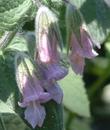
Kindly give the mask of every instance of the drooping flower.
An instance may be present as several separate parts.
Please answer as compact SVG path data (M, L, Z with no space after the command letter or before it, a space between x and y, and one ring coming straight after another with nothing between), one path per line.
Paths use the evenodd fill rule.
M55 64L48 64L47 66L42 64L41 63L39 68L41 69L41 70L44 76L46 81L48 82L49 81L55 80L56 81L61 79L65 77L68 73L68 69L67 68L62 66L63 65L57 64L53 63Z
M36 35L36 39L37 51L35 59L39 62L39 64L43 65L44 68L46 68L45 72L48 80L52 79L52 78L57 80L63 78L68 72L67 68L61 66L59 62L60 62L60 55L58 51L58 45L59 47L62 43L62 41L61 37L57 23L57 20L55 16L47 7L43 6L41 6L38 11L37 13L36 20L36 32L38 32L38 38Z
M40 128L42 126L46 115L45 108L41 105L39 104L41 103L35 102L30 102L30 103L27 107L25 111L25 119L29 122L27 123L32 124L30 125L34 128L35 128L37 124Z
M16 60L15 58L16 71L16 75L18 86L19 89L22 95L22 101L21 101L18 103L20 107L26 108L25 113L25 118L32 127L35 128L37 124L40 128L41 127L44 121L46 115L45 110L45 109L41 103L44 103L50 100L51 99L51 95L47 92L45 92L41 85L40 81L35 72L36 71L34 67L29 58L29 57L22 55L17 55Z
M32 79L30 79L26 76L24 76L24 79L22 76L22 80L20 82L24 80L24 82L22 92L23 99L22 102L19 102L19 106L23 107L24 109L26 106L25 115L25 119L31 124L34 129L37 124L40 128L42 126L46 115L45 108L40 104L43 103L44 103L50 100L51 98L50 94L46 92L45 93L43 89L40 85L40 82L35 78L37 77L32 77Z
M81 29L80 35L81 35L79 42L78 40L74 33L72 34L70 43L71 45L70 44L71 48L71 53L69 57L70 58L70 62L72 66L72 68L75 72L77 74L82 74L84 69L85 62L85 58L89 58L89 59L94 57L98 55L94 49L93 50L92 40L89 36L85 30Z
M76 9L76 7L69 3L68 2L66 16L67 32L67 36L68 50L69 48L71 52L70 52L69 56L70 60L70 65L71 63L72 68L76 74L82 74L84 69L85 63L85 58L91 59L92 58L93 58L99 54L93 49L93 47L94 43L87 29L87 27L80 12Z
M81 44L81 48L83 52L83 56L86 58L92 58L98 55L98 54L93 48L93 44L94 44L92 39L88 33L86 27L86 26L84 23L80 28Z
M62 78L63 78L66 72L65 73L64 72L63 70L62 73L60 67L59 67L59 71L56 71L56 66L58 67L57 64L54 69L53 68L54 65L52 65L52 70L51 67L48 67L47 69L47 67L40 64L40 67L39 68L42 73L42 78L41 83L44 89L50 94L51 98L52 99L59 104L62 103L63 94L62 90L56 81ZM65 70L66 71L68 70L64 68Z
M76 53L71 52L70 57L69 55L70 61L70 63L74 72L77 74L80 74L80 76L83 72L85 64L85 59L83 57Z
M59 55L57 49L58 45L61 45L62 44L62 40L59 29L57 22L57 20L55 16L47 7L43 6L41 6L38 11L36 17L35 25L36 29L36 45L38 50L35 58L39 58L39 60L43 63L50 63L57 60L58 57L59 59Z
M53 81L49 81L47 82L43 81L43 86L46 91L50 94L52 99L57 103L59 104L62 103L63 96L63 92L58 83L57 82L52 80Z
M24 107L28 106L31 101L37 101L37 99L39 103L43 103L44 101L44 103L49 100L50 100L50 96L49 93L44 92L43 88L41 86L40 81L35 77L37 76L30 77L27 75L20 74L19 76L18 74L19 82L21 82L21 87L20 85L21 92L23 99L21 103L19 101L19 105L21 106L25 106ZM21 75L21 79L20 77Z

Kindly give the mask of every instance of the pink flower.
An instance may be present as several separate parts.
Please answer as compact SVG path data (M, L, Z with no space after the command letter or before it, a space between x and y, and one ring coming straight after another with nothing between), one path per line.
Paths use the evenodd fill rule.
M41 35L38 46L38 57L37 57L39 61L40 62L46 64L50 64L58 61L59 57L59 54L57 50L57 41L54 35L53 34L53 38L51 39L49 39L49 37L46 31L43 31L41 34Z
M42 39L40 43L39 42L38 51L38 57L37 59L40 65L40 67L41 65L46 74L47 78L47 80L53 80L51 79L59 80L63 78L68 74L68 70L67 68L62 66L59 62L60 62L60 56L57 49L57 44L58 46L57 39L56 40L55 35L52 35L54 36L50 39L49 39L47 34L45 34L47 33L43 34L41 39Z
M46 63L52 62L51 61L51 57L52 53L51 55L52 51L51 53L50 41L49 40L46 32L44 32L41 34L41 38L39 42L40 42L38 46L38 58L41 62Z
M70 49L70 51L71 51L69 56L70 62L71 65L73 70L74 70L76 74L82 74L84 69L85 62L85 58L87 58L89 59L93 58L99 54L93 49L93 45L97 45L99 49L100 46L93 41L87 29L85 22L81 13L75 6L70 3L72 2L67 2L66 15L66 19L67 33L67 37L68 49Z
M71 48L71 52L70 57L69 55L71 65L73 70L74 70L76 74L82 74L84 70L85 61L85 57L86 58L90 59L93 58L99 54L93 49L93 42L91 38L85 28L83 28L83 25L80 29L80 37L76 37L78 36L74 34L76 33L72 33L71 36L70 46Z
M81 43L81 48L83 52L83 54L82 54L85 58L89 58L89 59L94 57L98 55L98 54L93 48L93 44L94 44L92 39L89 35L87 31L85 26L82 25L82 27L80 29Z
M85 61L83 57L76 53L71 52L70 57L69 55L70 61L70 63L74 72L77 74L80 74L80 76L83 72L85 64Z
M55 16L47 7L43 6L41 6L38 11L37 13L36 20L36 32L38 32L38 38L36 35L36 44L37 48L36 52L37 52L35 59L38 63L40 66L44 66L41 68L45 68L42 70L45 71L45 74L47 78L47 80L49 80L53 79L58 80L62 78L68 74L68 70L67 68L60 65L60 53L58 52L58 48L62 43L60 32L57 24L57 20Z
M56 62L59 58L59 54L57 50L58 45L60 46L62 44L62 40L61 36L57 22L58 22L56 17L51 10L50 10L46 7L45 6L41 6L38 11L36 17L35 25L36 29L36 43L37 49L36 51L37 53L35 58L40 62L45 64L46 62L46 64Z

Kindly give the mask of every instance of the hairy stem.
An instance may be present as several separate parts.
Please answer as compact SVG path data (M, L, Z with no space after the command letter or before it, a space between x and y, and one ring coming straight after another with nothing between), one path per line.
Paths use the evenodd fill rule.
M3 130L7 130L5 126L4 120L2 116L2 114L0 114L0 119L1 125Z

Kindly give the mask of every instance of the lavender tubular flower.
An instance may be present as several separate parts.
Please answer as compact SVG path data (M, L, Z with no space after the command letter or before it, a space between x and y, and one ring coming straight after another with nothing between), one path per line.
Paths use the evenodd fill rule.
M52 80L52 79L56 80L56 81L61 79L65 77L68 73L68 72L67 68L64 67L59 64L52 64L48 66L46 74L47 78L47 80Z
M68 69L64 67L59 64L50 64L46 66L41 64L40 63L40 68L45 78L44 79L48 82L53 81L51 80L55 80L56 81L61 79L65 77L68 73Z
M26 107L25 113L25 118L32 127L35 128L37 124L40 128L41 127L44 121L46 113L45 112L45 108L40 104L43 103L44 103L50 100L51 98L50 94L48 92L44 92L44 89L42 88L39 80L35 74L35 69L28 56L22 55L17 55L15 59L16 73L16 77L18 85L18 87L22 95L22 102L18 102L19 106L24 108Z
M60 54L58 51L58 45L59 47L62 43L62 41L57 23L57 20L55 16L47 7L43 6L41 6L38 11L36 17L36 42L37 48L35 60L38 61L40 72L41 72L43 76L42 75L41 85L43 86L44 90L50 94L51 98L52 99L59 104L62 102L63 94L62 90L56 82L56 81L61 79L67 75L68 73L68 69L60 65Z
M33 77L32 79L28 79L27 76L24 76L24 77L23 79L22 77L22 81L24 81L23 87L24 87L22 91L23 91L22 93L23 97L23 101L21 102L19 102L19 106L24 107L26 107L25 114L25 119L31 124L34 129L37 124L40 128L42 125L46 115L44 107L39 103L44 103L50 100L50 94L46 92L44 92L42 87L40 85L39 81L35 78ZM26 82L25 80L24 78L25 78L26 78L27 81Z
M63 72L61 72L61 68L60 67L56 65L55 66L53 65L50 67L47 68L47 67L40 64L39 68L42 73L42 80L40 80L41 82L41 84L46 91L50 94L51 98L52 99L59 104L62 102L63 97L63 93L60 87L56 81L56 80L60 80L58 79L63 78L65 74L67 71L68 70L64 68L66 72L64 74L64 70ZM56 67L56 66L58 67L59 67L59 71L57 72L55 68L53 68L53 66ZM58 68L56 69L58 70ZM63 74L63 77L62 76Z
M39 64L45 66L44 68L47 68L43 71L45 71L45 75L47 76L47 80L52 80L50 79L58 80L62 78L66 75L67 75L68 71L65 67L63 67L59 64L60 60L60 55L57 48L58 48L58 45L61 45L62 41L58 26L56 23L57 23L57 20L55 16L47 7L43 6L41 6L38 11L37 13L36 20L36 34L38 33L38 37L36 36L36 41L38 56L37 54L35 59L38 60Z
M29 78L28 75L23 75L21 80L19 78L20 82L22 79L23 81L22 86L24 87L20 89L22 89L23 101L24 102L20 103L19 102L20 106L24 106L24 107L28 105L31 101L37 101L37 99L40 103L47 102L49 99L50 101L50 95L48 93L44 92L44 91L40 84L40 80L39 82L38 79L36 77L32 77L32 79Z
M42 37L41 41L39 42L42 44L39 44L39 59L41 59L41 61L45 63L46 62L50 62L51 58L50 57L51 53L50 55L51 51L50 53L51 49L50 51L49 41L47 35L48 34L43 33L41 37Z
M36 41L38 52L38 57L36 54L36 58L40 58L38 59L43 63L50 63L54 61L52 60L55 60L60 57L59 56L57 50L57 46L63 43L62 42L62 41L58 26L56 23L57 23L57 20L55 16L47 7L43 6L41 6L38 11L36 17L35 25L36 29ZM57 55L58 57L55 56Z
M67 8L66 16L67 32L67 36L68 50L71 49L71 51L69 55L70 63L74 72L77 74L82 74L84 70L85 62L85 58L91 59L92 58L93 58L99 54L93 49L93 45L94 43L88 31L85 23L83 19L83 16L81 14L72 4L68 3Z
M83 56L86 58L92 58L98 55L98 54L93 48L93 42L87 31L86 26L83 24L80 28L81 42L81 44L83 52Z
M49 82L43 81L43 86L46 91L50 94L52 99L57 103L59 104L62 103L63 95L63 91L62 90L56 81L47 81Z
M60 87L57 82L52 82L54 83L51 82L47 89L47 93L48 91L51 95L53 100L59 104L62 103L63 97L63 92L61 88Z
M39 104L41 103L35 102L30 102L30 106L29 104L25 111L25 119L30 123L33 128L37 127L36 126L36 123L40 128L42 126L45 118L46 114L44 107L41 105Z

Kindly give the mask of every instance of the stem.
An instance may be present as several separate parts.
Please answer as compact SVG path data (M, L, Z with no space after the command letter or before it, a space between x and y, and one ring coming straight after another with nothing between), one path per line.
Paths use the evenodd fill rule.
M0 48L2 49L6 48L15 35L17 31L18 30L13 30L15 31L5 32L5 33L1 39L0 40Z
M70 124L71 126L72 120L75 118L73 117L71 112L69 112L68 118L66 124L66 129L70 130L68 129L70 129Z
M70 126L71 126L73 120L74 120L76 116L77 115L68 109L69 108L64 107L64 110L68 113L68 117L66 123L65 122L66 130L70 130Z
M1 113L0 115L0 120L3 130L7 130L5 126L4 120Z
M34 4L37 4L35 5L39 8L42 4L40 0L32 0Z
M51 101L45 104L46 113L46 117L44 121L43 126L41 128L37 127L36 128L35 130L64 130L63 117L63 108L62 104L58 104L53 101Z

